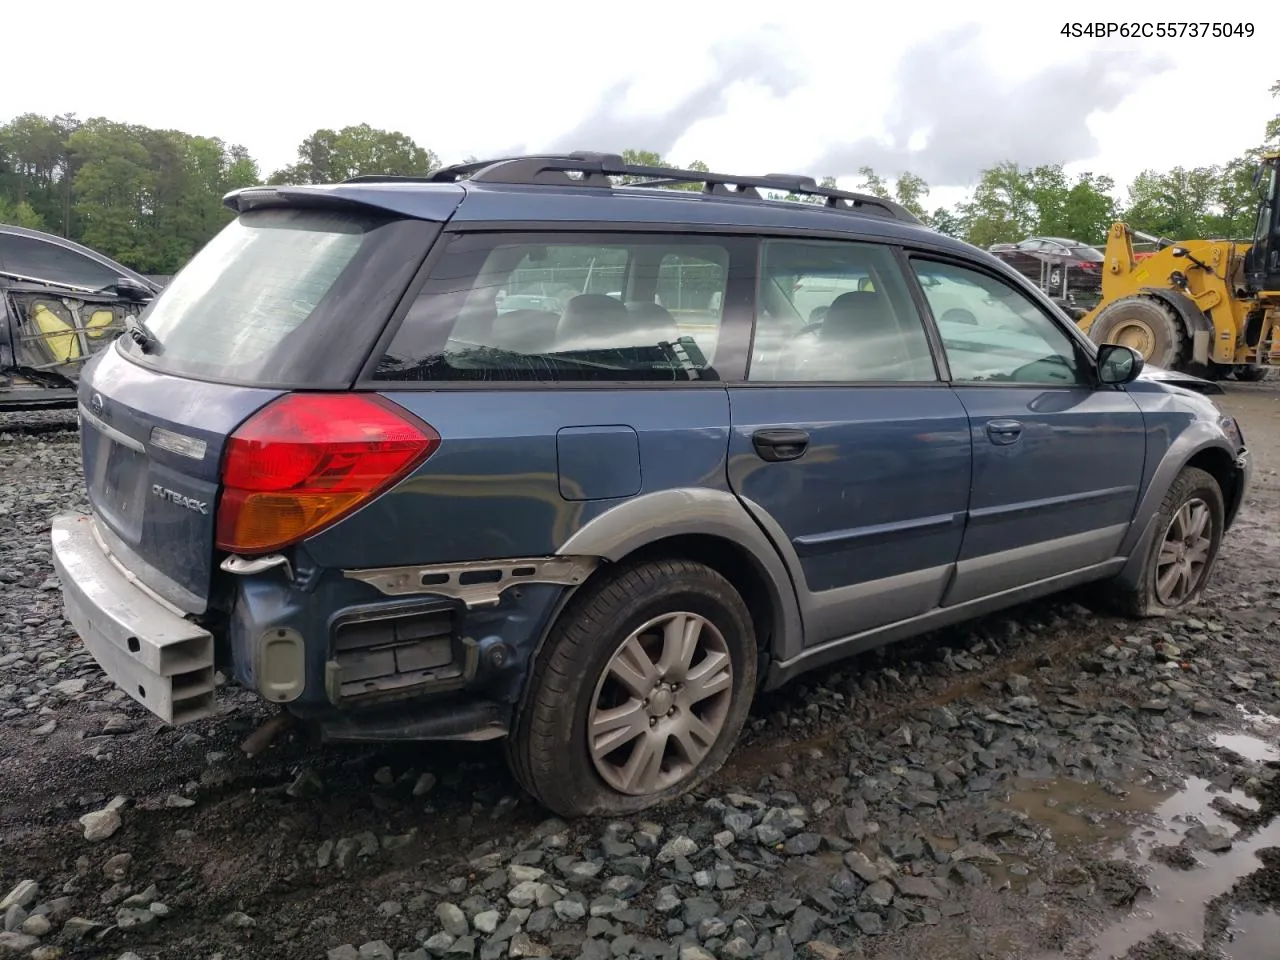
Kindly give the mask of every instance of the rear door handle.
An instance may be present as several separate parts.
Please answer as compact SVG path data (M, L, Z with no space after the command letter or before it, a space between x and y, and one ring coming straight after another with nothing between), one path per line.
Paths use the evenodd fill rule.
M997 419L989 421L986 428L989 438L994 444L1003 445L1012 444L1018 440L1024 426L1018 421L1006 419Z
M807 448L809 436L806 431L798 429L779 428L757 430L752 437L754 448L761 459L771 462L777 462L797 459L803 455Z

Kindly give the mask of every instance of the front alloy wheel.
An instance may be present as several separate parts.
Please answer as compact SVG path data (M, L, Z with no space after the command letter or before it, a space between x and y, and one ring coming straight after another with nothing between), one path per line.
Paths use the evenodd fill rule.
M1179 607L1193 596L1201 585L1214 545L1214 520L1209 506L1203 498L1195 497L1183 502L1166 528L1162 544L1156 559L1155 594L1160 605L1169 608Z
M1141 618L1165 616L1197 604L1214 568L1225 526L1225 502L1222 488L1212 474L1195 467L1184 467L1170 486L1164 497L1155 519L1155 532L1143 555L1141 576L1133 583L1118 577L1106 584L1106 593L1123 614Z

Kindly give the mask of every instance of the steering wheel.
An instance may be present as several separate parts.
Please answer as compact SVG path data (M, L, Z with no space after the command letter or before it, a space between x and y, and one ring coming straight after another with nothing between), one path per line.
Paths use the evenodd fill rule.
M788 342L794 341L804 336L815 334L822 329L824 322L820 320L812 323L807 323L794 333L787 338Z

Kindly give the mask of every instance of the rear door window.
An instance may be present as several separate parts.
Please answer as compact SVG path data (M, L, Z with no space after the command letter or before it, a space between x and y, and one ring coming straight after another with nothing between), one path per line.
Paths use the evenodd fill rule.
M722 378L722 335L735 272L746 280L736 285L749 301L754 244L750 240L652 235L466 234L449 237L422 290L372 373L373 380L410 382L525 381L543 382L716 380Z

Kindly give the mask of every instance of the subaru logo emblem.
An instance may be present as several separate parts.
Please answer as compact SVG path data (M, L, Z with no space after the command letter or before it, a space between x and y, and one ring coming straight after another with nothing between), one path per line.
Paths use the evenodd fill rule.
M93 412L97 415L102 416L104 409L104 401L102 395L99 393L95 392L91 398L90 405Z

